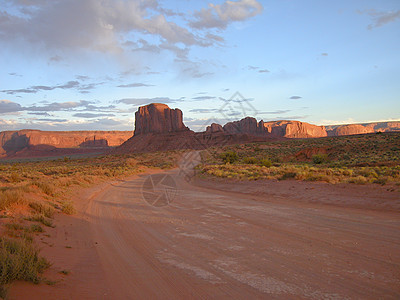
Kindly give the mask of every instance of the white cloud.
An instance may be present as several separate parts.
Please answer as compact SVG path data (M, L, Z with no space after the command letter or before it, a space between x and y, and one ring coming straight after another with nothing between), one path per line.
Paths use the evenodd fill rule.
M43 1L8 1L14 5L13 13L16 7L20 12L14 14L4 11L0 11L0 35L3 40L13 41L17 40L48 49L85 49L117 53L122 51L126 42L133 42L125 39L128 34L132 37L134 42L144 35L150 35L158 37L162 40L172 44L182 43L187 46L196 45L203 45L203 39L195 35L186 28L166 19L166 10L160 7L157 1L149 0L136 1L108 0L99 1L95 0ZM51 60L60 61L60 56L52 56Z
M255 0L240 0L238 1L227 1L220 5L213 4L209 4L209 8L200 10L194 13L196 20L190 22L190 26L197 29L212 28L216 28L225 29L230 23L240 21L244 21L259 14L264 10L262 4Z

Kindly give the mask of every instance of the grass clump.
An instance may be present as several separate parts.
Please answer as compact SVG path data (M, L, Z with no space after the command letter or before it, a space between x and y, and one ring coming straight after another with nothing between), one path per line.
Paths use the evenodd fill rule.
M48 227L54 227L54 226L51 220L47 219L44 215L40 214L39 214L26 218L26 220L36 222L38 222Z
M34 185L38 187L44 194L51 196L55 196L55 190L53 186L46 182L38 181L34 181L33 184Z
M20 189L16 188L13 189L11 188L3 190L0 191L0 210L8 209L9 208L14 205L25 204L26 201L24 197L23 193Z
M55 211L54 208L46 204L41 203L37 202L30 202L29 205L32 209L34 209L37 213L42 214L46 217L51 218L53 217Z
M51 265L49 263L45 258L39 256L39 252L30 241L11 239L0 237L0 289L4 294L6 290L6 285L15 280L23 280L32 282L36 284L40 282L40 274Z
M62 212L68 215L71 215L75 213L75 209L72 203L70 202L62 202L61 204L61 208Z

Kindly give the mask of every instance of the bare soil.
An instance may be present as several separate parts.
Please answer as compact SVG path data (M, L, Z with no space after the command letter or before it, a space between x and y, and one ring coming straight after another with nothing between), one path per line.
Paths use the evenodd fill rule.
M78 214L74 216L57 216L55 228L48 230L49 236L40 241L42 252L54 264L45 275L58 283L51 285L16 282L9 291L10 299L250 299L400 299L400 199L397 187L335 185L289 181L228 182L191 179L190 171L180 169L162 173L171 175L175 183L166 188L171 204L161 207L150 206L143 198L142 190L147 174L83 191L76 203ZM68 269L69 275L57 273ZM155 193L163 193L162 186Z

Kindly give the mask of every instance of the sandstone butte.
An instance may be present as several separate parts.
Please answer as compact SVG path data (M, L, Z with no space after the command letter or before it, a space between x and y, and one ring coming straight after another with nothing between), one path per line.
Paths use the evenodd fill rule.
M48 151L55 148L102 148L115 147L120 145L130 137L132 136L132 131L51 131L29 130L21 130L19 131L8 131L0 132L0 155L10 154L14 154L19 151L26 149L44 150Z
M217 145L221 146L229 144L272 140L286 138L313 138L326 137L330 133L334 135L355 134L373 132L374 128L379 128L378 124L369 125L371 124L344 125L332 126L328 131L324 126L320 126L298 121L274 121L270 122L258 121L255 118L247 117L241 120L227 123L223 126L219 124L214 123L207 127L205 132L194 132L184 125L183 120L182 111L178 109L171 109L166 104L154 103L139 108L135 115L135 131L133 136L120 146L115 149L114 153L140 152L166 150L191 148L189 149L203 149L212 146ZM392 130L400 130L400 124L395 124L389 128ZM390 125L386 124L380 128L383 132ZM348 127L354 129L349 131Z
M49 151L56 149L73 148L86 149L114 147L113 153L143 152L179 149L204 149L211 146L272 140L286 138L317 138L321 137L360 134L379 132L400 131L400 122L379 122L375 123L319 126L304 122L287 120L265 122L249 117L222 125L214 123L207 127L206 132L194 132L183 124L183 115L180 109L171 109L165 104L153 103L148 105L140 107L135 114L135 130L133 136L131 131L85 131L57 132L33 130L10 131L0 132L0 156L25 152L26 157L35 150L35 153Z

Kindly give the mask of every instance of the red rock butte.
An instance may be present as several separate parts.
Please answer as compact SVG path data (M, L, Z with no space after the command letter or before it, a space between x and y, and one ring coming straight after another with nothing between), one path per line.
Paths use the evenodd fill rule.
M189 128L186 127L183 122L183 115L181 110L177 109L171 109L165 104L157 103L153 103L148 105L140 107L135 114L135 128L134 135L137 135L151 133L177 132L184 131L189 131Z

